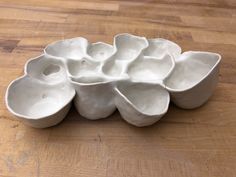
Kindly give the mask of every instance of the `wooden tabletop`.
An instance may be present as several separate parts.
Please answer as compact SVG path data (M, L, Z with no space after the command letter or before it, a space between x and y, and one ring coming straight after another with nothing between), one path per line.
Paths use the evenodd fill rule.
M0 5L0 118L0 177L37 177L41 176L54 177L72 177L76 176L87 177L236 177L236 2L232 0L194 0L188 1L184 0L138 1L100 1L86 0L82 1L70 0L65 1L59 0L1 0ZM6 109L4 99L5 91L8 84L23 73L23 66L28 59L40 55L46 44L56 40L80 36L88 38L92 42L101 41L112 43L114 34L126 32L151 38L160 37L172 40L180 44L184 51L191 50L198 50L216 52L222 54L222 61L220 73L220 82L214 94L206 105L194 110L184 110L171 105L167 114L157 123L152 126L144 128L137 128L128 124L122 120L118 112L106 119L97 121L90 121L83 118L72 108L65 120L59 125L45 129L36 129L26 126L14 118Z

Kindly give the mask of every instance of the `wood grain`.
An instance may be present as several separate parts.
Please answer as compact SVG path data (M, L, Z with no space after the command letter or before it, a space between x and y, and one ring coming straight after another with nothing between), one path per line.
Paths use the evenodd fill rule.
M88 177L206 177L236 177L236 46L236 0L156 0L136 1L130 0L110 1L86 0L82 1L70 0L31 0L0 0L0 7L0 142L0 177L37 177L41 176L50 177L71 177L75 176ZM222 61L220 75L220 82L214 94L207 104L195 110L183 110L171 105L167 115L154 125L146 128L137 128L125 123L117 112L107 119L96 121L90 121L80 117L73 107L65 120L57 126L46 129L34 129L26 126L12 117L6 109L4 102L4 96L7 85L14 79L23 73L23 66L27 60L40 54L46 44L56 40L78 36L87 37L91 42L100 41L111 43L114 35L122 32L127 32L148 37L163 37L174 41L180 44L184 50L200 50L216 52L222 54Z

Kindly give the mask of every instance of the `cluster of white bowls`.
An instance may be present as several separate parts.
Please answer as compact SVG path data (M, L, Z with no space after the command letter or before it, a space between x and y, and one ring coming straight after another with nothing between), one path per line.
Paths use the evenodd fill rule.
M31 59L26 63L23 76L11 82L6 93L6 104L9 111L28 125L39 128L43 128L55 125L64 119L70 108L72 100L74 100L75 106L78 111L82 116L92 120L105 118L112 114L117 108L123 119L129 123L139 127L150 125L156 122L167 112L170 100L175 104L181 108L190 109L198 107L205 103L212 94L218 82L219 66L221 58L219 54L209 52L193 51L181 52L181 48L175 43L165 39L160 38L150 39L129 34L119 34L114 37L113 46L102 42L93 43L89 43L86 39L81 37L57 41L48 45L44 50L43 54L35 58Z

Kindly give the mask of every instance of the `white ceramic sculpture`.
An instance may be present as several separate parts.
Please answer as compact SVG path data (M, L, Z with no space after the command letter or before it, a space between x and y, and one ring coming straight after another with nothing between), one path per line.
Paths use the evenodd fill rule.
M145 37L140 37L128 34L119 34L115 36L113 46L102 42L90 43L84 38L80 37L76 38L58 41L48 45L41 56L32 59L27 62L25 66L25 74L11 83L8 87L6 94L6 105L10 112L26 123L34 127L43 128L55 125L64 119L70 108L71 102L74 98L75 107L81 115L92 120L109 117L117 108L124 120L136 126L145 126L153 124L157 121L167 112L170 100L181 108L190 109L198 107L205 103L209 98L213 92L218 81L219 65L221 58L219 54L207 52L189 51L181 54L181 48L173 42L159 38L147 40Z

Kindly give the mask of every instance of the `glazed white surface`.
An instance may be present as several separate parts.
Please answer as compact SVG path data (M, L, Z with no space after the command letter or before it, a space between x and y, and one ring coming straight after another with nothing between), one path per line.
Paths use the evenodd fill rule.
M219 65L221 58L219 54L207 52L193 51L185 52L181 55L181 48L175 43L162 38L150 39L129 34L119 34L114 37L113 45L107 44L102 42L90 43L84 38L80 37L58 41L48 45L45 49L43 54L28 61L25 66L25 75L11 83L8 88L6 94L6 105L10 112L26 123L34 127L42 128L51 126L56 124L63 120L69 109L73 98L76 109L81 115L92 120L105 118L112 114L117 108L122 116L127 122L136 126L145 126L153 124L157 121L167 112L170 100L180 107L188 109L200 106L206 102L213 92L218 81Z

